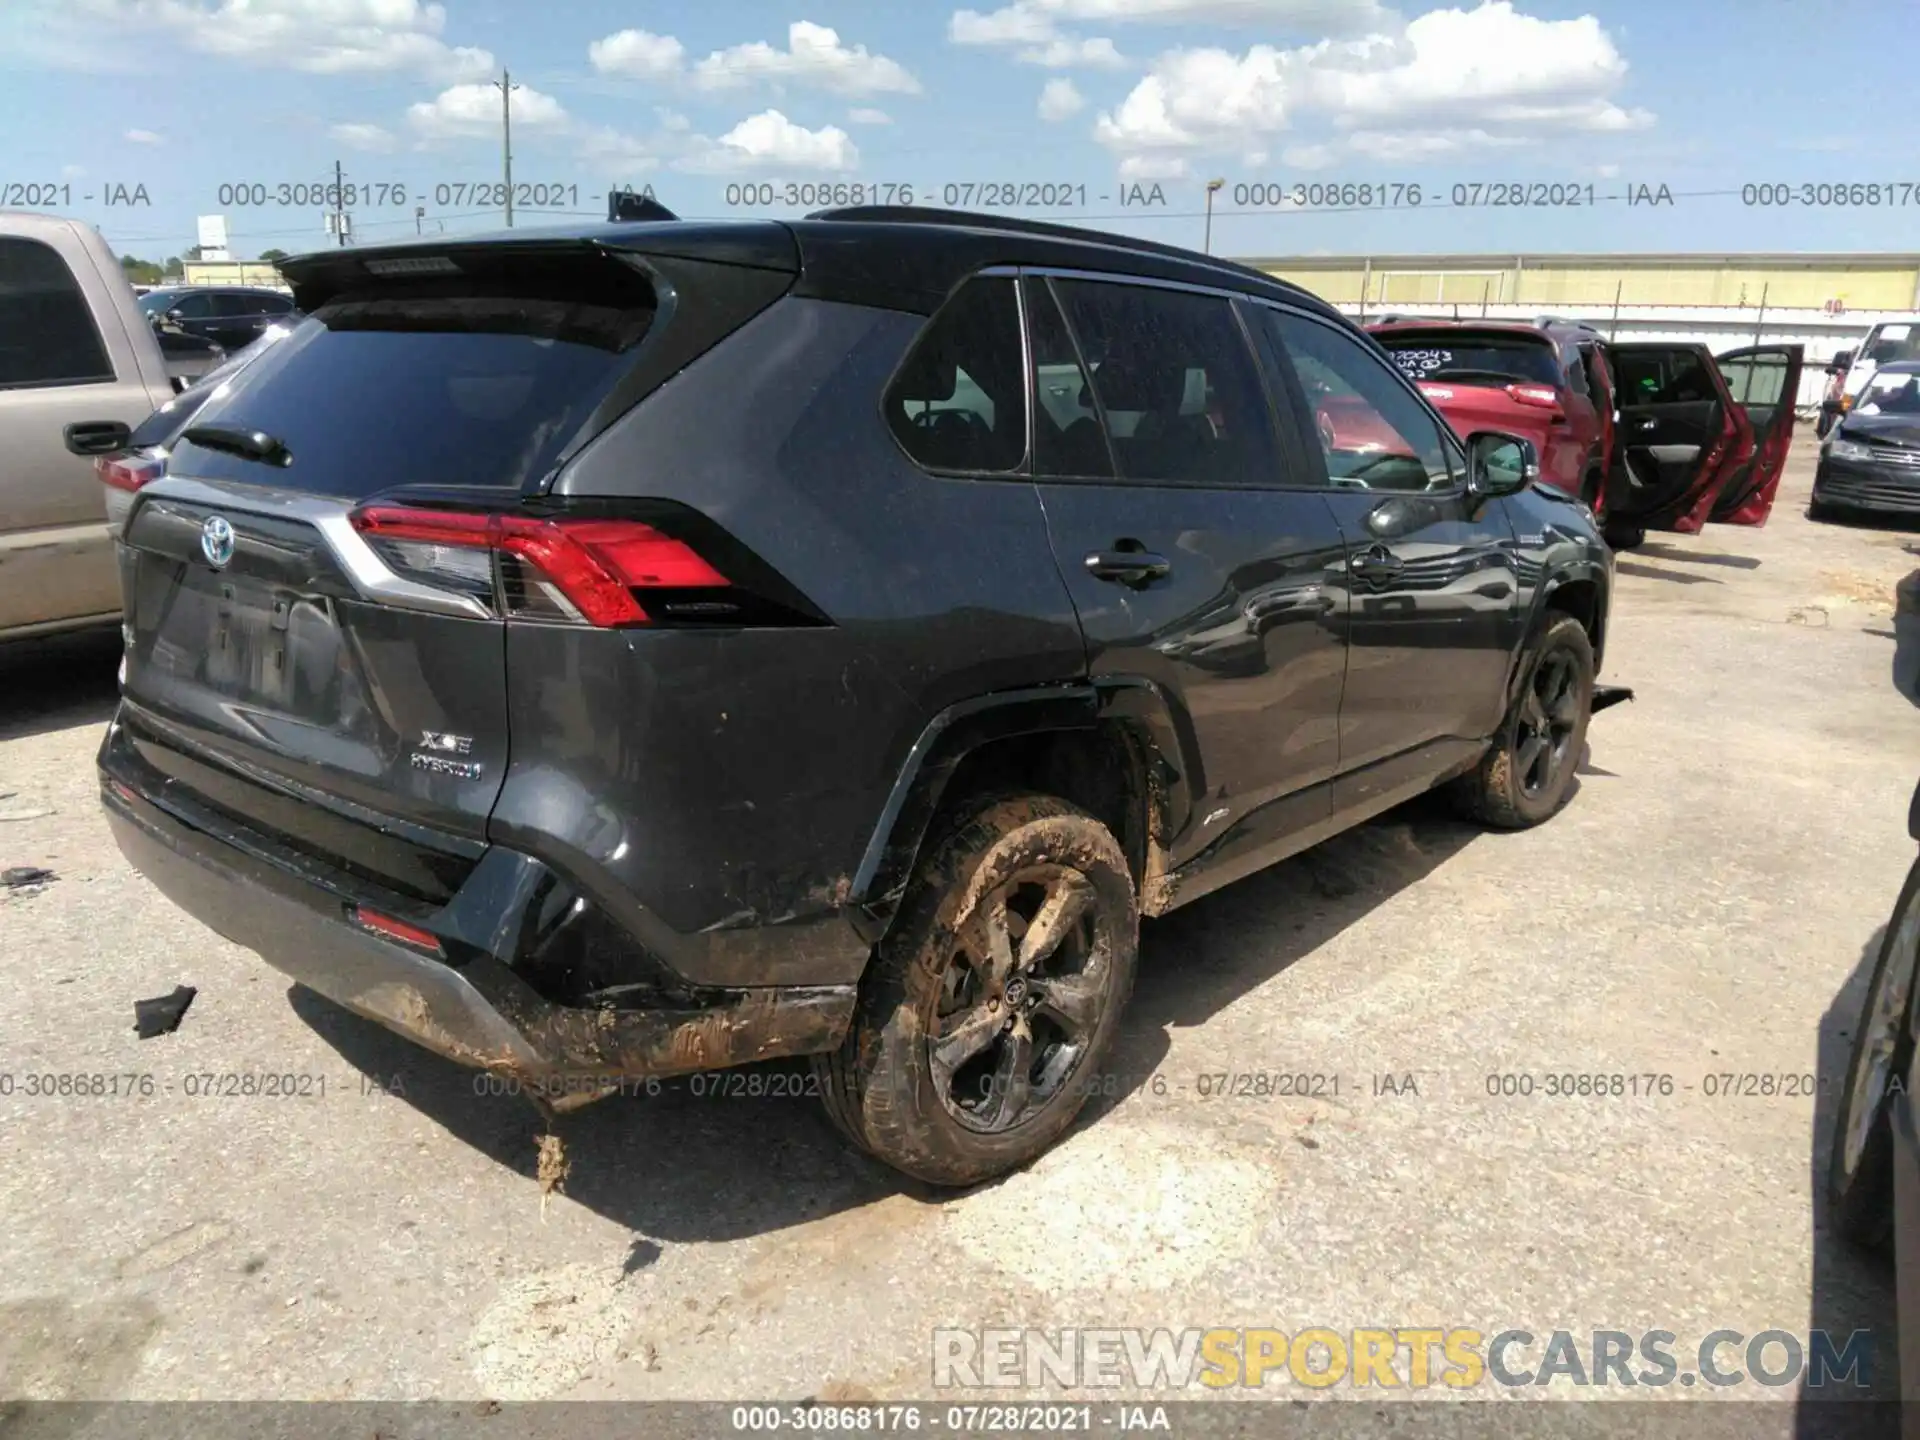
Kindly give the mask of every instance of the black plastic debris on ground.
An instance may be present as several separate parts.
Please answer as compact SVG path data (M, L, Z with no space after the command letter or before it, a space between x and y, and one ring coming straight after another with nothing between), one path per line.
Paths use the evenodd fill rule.
M0 886L10 889L16 889L43 884L57 878L54 871L41 867L23 866L9 868L0 872Z
M151 1038L173 1032L177 1028L197 992L194 987L178 986L170 994L152 999L135 1001L136 1026L140 1039Z

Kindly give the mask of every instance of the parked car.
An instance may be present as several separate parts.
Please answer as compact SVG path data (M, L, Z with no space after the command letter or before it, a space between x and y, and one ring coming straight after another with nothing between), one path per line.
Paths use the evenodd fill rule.
M257 357L271 344L291 333L291 326L277 323L251 344L219 364L163 404L131 431L123 450L94 456L94 469L102 484L109 531L116 537L122 532L134 493L164 473L171 448L199 410L233 374ZM75 453L92 454L84 449Z
M120 589L102 498L89 463L93 455L124 449L134 425L172 394L161 346L138 312L130 286L105 240L89 225L36 212L0 211L0 641L119 621Z
M224 361L227 353L224 348L209 339L189 333L172 325L156 324L153 329L165 360L169 381L176 392L183 390Z
M1920 1059L1916 1021L1920 1004L1920 860L1912 865L1884 928L1858 1016L1851 1027L1852 1045L1829 1142L1826 1194L1826 1226L1874 1259L1891 1259L1895 1278L1898 1384L1909 1426L1920 1389L1920 1217ZM1895 587L1893 682L1897 692L1920 707L1920 571L1914 571ZM1909 803L1909 840L1920 841L1920 788Z
M1607 538L1619 549L1640 543L1649 528L1696 534L1707 522L1763 526L1770 513L1791 442L1804 347L1796 344L1747 347L1713 355L1705 345L1670 342L1610 343L1607 352L1617 397L1616 447L1605 503Z
M224 286L220 287L173 287L152 291L139 299L140 308L156 326L163 324L213 342L229 352L244 348L274 323L297 319L292 298L281 292L261 287Z
M1840 410L1842 416L1853 408L1880 367L1884 365L1920 361L1920 320L1876 322L1856 348L1840 352L1833 362L1843 376Z
M1860 514L1920 513L1920 361L1882 364L1821 447L1808 512L1810 519L1829 518L1842 511Z
M1582 500L1604 517L1605 481L1613 448L1614 400L1603 335L1589 326L1547 318L1533 323L1389 318L1368 327L1372 335L1461 434L1491 427L1529 438L1541 457L1542 481Z
M1139 916L1164 913L1439 784L1491 826L1540 824L1570 797L1606 642L1613 562L1582 505L1544 486L1529 442L1490 430L1461 439L1362 332L1312 295L1253 270L1132 238L959 212L856 208L791 221L634 223L324 251L282 263L307 321L210 395L132 508L121 551L129 639L122 702L99 751L103 807L126 857L178 905L312 989L457 1061L509 1075L551 1111L590 1101L622 1081L808 1054L829 1115L857 1146L927 1182L964 1185L1023 1164L1059 1138L1097 1085L1133 981ZM1353 452L1316 431L1308 386L1372 412L1369 448Z

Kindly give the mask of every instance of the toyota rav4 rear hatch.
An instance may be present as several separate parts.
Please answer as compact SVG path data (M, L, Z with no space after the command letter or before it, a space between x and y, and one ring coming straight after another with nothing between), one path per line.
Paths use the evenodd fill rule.
M639 395L669 333L717 328L689 287L627 247L576 239L463 245L292 262L308 319L208 399L171 452L168 477L141 489L121 549L128 644L118 748L129 776L163 804L169 794L264 834L266 842L426 903L445 900L479 853L508 758L506 624L644 624L636 590L660 584L699 588L702 566L659 532L628 518L572 515L540 499L557 468ZM772 266L740 291L754 300L725 330L791 283ZM729 268L689 261L677 274Z

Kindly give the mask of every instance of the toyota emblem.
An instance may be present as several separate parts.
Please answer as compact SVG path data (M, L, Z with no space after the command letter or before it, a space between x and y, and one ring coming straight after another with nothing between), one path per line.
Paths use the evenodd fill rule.
M203 523L200 544L201 551L210 565L216 568L224 567L232 559L235 549L235 532L230 522L223 516L216 515L210 517Z

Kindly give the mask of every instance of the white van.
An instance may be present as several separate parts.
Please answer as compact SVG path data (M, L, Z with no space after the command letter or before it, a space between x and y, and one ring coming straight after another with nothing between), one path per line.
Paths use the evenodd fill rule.
M1852 356L1851 364L1847 367L1840 401L1842 414L1849 412L1858 401L1879 366L1898 361L1920 361L1920 319L1875 324Z

